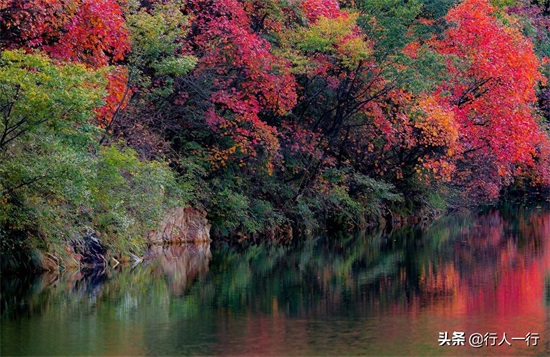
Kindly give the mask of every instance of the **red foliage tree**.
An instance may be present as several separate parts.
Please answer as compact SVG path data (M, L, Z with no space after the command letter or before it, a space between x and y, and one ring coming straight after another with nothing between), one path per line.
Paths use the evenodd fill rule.
M129 36L121 10L117 1L113 0L3 0L0 4L0 25L2 29L2 47L31 49L36 48L43 49L51 56L59 59L84 63L96 68L105 66L123 59L130 49Z
M456 121L459 127L462 157L457 164L462 176L455 178L462 184L485 197L495 198L502 186L508 183L515 173L518 165L529 167L536 170L534 158L540 154L539 146L547 144L548 139L541 131L533 112L536 97L535 88L538 82L544 79L538 70L540 63L533 51L533 46L517 29L503 25L495 16L496 9L491 6L487 0L466 0L449 12L446 18L453 26L448 30L439 48L440 52L448 56L448 67L452 79L440 87L440 92L450 92L448 99L452 106Z
M79 4L79 0L0 0L0 45L4 48L38 48L49 45L58 41L62 33L63 27L67 25L76 12Z
M55 44L43 47L52 57L71 61L75 61L88 64L93 67L101 67L122 60L130 49L130 44L128 39L129 33L126 28L124 18L117 2L113 0L82 0L75 14L63 28L63 33Z
M306 0L302 2L301 6L309 21L314 22L320 17L333 18L341 16L341 12L340 10L338 1L334 0Z
M0 47L7 48L42 49L53 58L65 61L81 62L95 69L120 62L130 50L129 33L117 0L1 0L0 5ZM126 70L116 67L107 77L108 81L105 107L98 109L98 121L100 126L107 126L118 108L123 104L128 80Z
M230 156L237 154L243 155L242 159L255 157L260 147L270 162L277 154L278 146L277 129L261 119L261 114L283 115L296 104L295 80L290 71L290 64L285 60L272 54L270 44L251 30L250 20L241 3L234 0L212 1L199 1L193 0L188 2L188 8L193 16L194 27L188 40L193 52L199 59L195 75L210 72L216 73L212 81L211 107L206 111L206 123L219 135L233 138L233 143L226 147L218 147L214 153L214 160L221 164Z

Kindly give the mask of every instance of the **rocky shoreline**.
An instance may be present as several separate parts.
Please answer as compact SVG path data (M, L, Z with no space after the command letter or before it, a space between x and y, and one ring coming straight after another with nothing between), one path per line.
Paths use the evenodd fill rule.
M147 254L141 257L129 252L122 254L113 254L106 243L102 241L100 233L90 230L81 237L70 241L65 244L63 257L59 257L55 254L47 251L36 249L29 253L31 270L38 271L56 271L68 268L91 269L102 268L108 265L115 266L124 262L140 262L151 257ZM156 229L146 233L147 244L153 246L192 243L210 243L210 224L206 218L206 212L189 207L177 207L166 213Z

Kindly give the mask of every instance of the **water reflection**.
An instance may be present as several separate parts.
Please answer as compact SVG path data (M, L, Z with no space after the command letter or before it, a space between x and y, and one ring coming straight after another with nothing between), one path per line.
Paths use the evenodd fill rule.
M209 271L209 262L211 258L210 243L198 243L196 244L168 245L162 246L152 246L149 251L150 258L154 261L155 268L152 275L166 277L172 295L181 297L197 276L202 275Z
M257 246L239 251L222 245L210 249L210 245L155 247L151 250L152 262L135 267L97 272L41 276L34 279L2 279L2 299L1 354L151 354L170 355L193 354L316 355L320 354L453 355L461 354L550 355L550 207L529 208L511 207L487 211L479 215L455 215L438 221L426 230L410 228L389 234L383 233L349 235L311 240L299 246L283 247ZM438 347L438 332L455 331L507 334L509 338L536 332L541 336L538 347L528 347L524 341L513 341L512 346L473 348L467 346Z

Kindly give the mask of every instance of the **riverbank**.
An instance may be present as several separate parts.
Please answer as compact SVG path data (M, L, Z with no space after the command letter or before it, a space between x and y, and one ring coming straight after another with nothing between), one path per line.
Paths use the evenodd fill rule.
M370 218L367 224L360 227L343 227L327 220L322 227L314 231L293 225L278 227L262 234L246 235L239 231L229 236L211 236L211 227L206 211L180 207L172 209L164 214L156 229L144 232L139 245L133 246L134 249L123 249L124 245L110 242L99 232L90 230L81 236L69 241L56 242L52 240L48 244L49 248L29 245L8 250L9 254L1 254L1 270L3 274L23 274L51 271L89 269L112 267L121 264L135 264L151 258L148 253L151 247L184 243L209 243L213 240L235 246L252 246L263 243L278 245L286 245L330 232L346 232L362 230L391 232L404 229L425 229L436 221L451 212L432 207L407 215L387 210L385 216L379 216L377 220ZM515 206L528 203L545 205L546 201L537 200L537 195L516 196ZM492 209L488 206L472 208L472 212ZM453 212L468 211L467 207L462 209ZM505 207L506 203L500 203L498 207Z
M118 248L125 245L111 243L98 232L89 229L84 235L70 240L58 242L52 241L44 248L33 246L12 247L7 255L4 250L1 254L2 273L22 273L65 270L66 269L89 269L104 268L118 265L122 263L139 262L150 258L150 246L169 244L196 243L210 243L210 224L206 218L206 213L189 207L176 207L165 213L156 228L142 233L141 245L135 246L135 250Z
M164 215L157 228L143 233L145 239L133 250L120 249L120 244L109 244L109 240L104 238L100 232L90 230L84 235L69 241L61 242L50 241L49 248L44 248L29 246L11 249L8 254L2 254L1 265L3 274L19 274L38 273L47 271L54 272L63 270L100 269L117 266L121 264L134 264L151 259L151 247L185 243L208 243L212 241L210 234L211 225L207 218L206 212L190 208L181 207L172 209ZM212 237L218 242L223 242L233 245L248 246L256 244L267 243L278 245L286 245L318 235L324 235L326 231L337 231L343 228L327 220L323 228L313 231L290 225L275 228L262 234L245 235L241 232L237 232L228 237ZM424 227L444 215L440 210L426 210L421 214L405 216L388 211L386 216L379 216L376 221L371 218L368 224L353 229L382 230L391 231L407 227L420 226Z

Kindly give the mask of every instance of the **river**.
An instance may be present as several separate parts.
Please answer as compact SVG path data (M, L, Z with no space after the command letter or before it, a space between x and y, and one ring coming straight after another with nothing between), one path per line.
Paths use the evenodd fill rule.
M550 205L542 205L511 206L474 213L455 214L437 220L428 227L408 228L393 232L342 234L316 238L293 246L253 246L236 250L223 244L153 247L151 262L99 271L53 273L23 277L1 276L1 355L370 355L485 355L550 356Z

